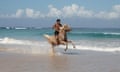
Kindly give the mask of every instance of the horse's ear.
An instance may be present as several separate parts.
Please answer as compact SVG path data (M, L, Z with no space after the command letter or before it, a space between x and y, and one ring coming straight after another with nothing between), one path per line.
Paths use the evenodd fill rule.
M65 31L69 32L73 29L70 29L72 28L68 29Z
M71 28L67 25L69 24L64 24L64 29L65 27L66 32L70 32L71 30Z

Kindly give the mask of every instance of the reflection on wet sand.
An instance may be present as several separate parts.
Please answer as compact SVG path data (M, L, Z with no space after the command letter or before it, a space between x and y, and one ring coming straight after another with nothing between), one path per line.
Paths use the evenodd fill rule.
M62 57L64 56L52 56L50 60L50 67L51 71L49 72L52 72L54 70L56 72L65 72L69 70L69 67L68 60L67 56Z
M5 48L0 48L0 52L8 50Z

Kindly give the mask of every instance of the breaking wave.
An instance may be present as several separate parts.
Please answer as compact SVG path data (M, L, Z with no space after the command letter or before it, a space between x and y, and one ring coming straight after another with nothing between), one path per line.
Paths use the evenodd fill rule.
M44 54L48 53L49 49L49 44L47 42L41 41L42 42L37 41L23 40L19 40L11 38L6 37L0 40L0 48L4 48L7 52L19 53L28 54Z
M99 37L104 38L102 37L113 38L120 38L120 33L115 33L103 32L73 32L69 33L70 35L79 36L83 36L87 37L85 36L90 37Z
M6 50L4 51L16 53L29 54L48 54L50 50L50 46L47 41L37 41L23 40L19 40L11 38L5 37L6 38L1 38L0 41L0 48L4 48ZM77 51L82 50L98 51L101 52L120 52L120 47L113 47L111 48L107 47L103 48L98 46L86 46L88 45L85 46L78 44L77 43L76 48ZM60 46L57 48L55 48L59 50L58 51L62 49L63 52L65 47L66 46ZM69 49L73 50L72 46L70 44Z

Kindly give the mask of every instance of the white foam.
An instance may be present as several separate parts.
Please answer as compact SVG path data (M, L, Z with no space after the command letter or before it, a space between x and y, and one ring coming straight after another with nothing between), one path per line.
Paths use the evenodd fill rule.
M120 35L120 33L115 32L111 33L113 32L72 32L70 33L81 34L98 34L111 35Z
M103 48L97 47L93 47L81 46L80 45L76 47L78 48L76 49L83 50L89 50L94 51L107 52L120 52L120 47L116 48Z
M21 28L17 27L19 28L16 27L15 29L28 29L26 28Z
M0 45L1 43L3 47L6 48L7 53L8 52L18 53L27 54L47 54L49 50L49 46L50 47L48 43L47 44L47 40L46 42L42 41L42 42L35 41L23 40L19 40L11 38L6 37L2 39L1 38Z
M35 41L23 40L19 40L11 38L6 37L0 40L1 45L2 44L12 44L25 45L32 45L34 43L35 44L39 44L39 43Z
M23 40L19 40L11 38L6 37L1 39L0 40L0 44L4 44L0 46L3 46L8 49L6 50L9 52L14 52L26 54L26 53L31 54L48 54L49 53L50 45L47 41L37 41ZM76 49L79 50L88 50L92 51L107 52L120 52L120 47L114 47L114 46L110 48L109 47L105 47L93 46L77 45L76 44ZM55 48L55 49L61 48L62 48L62 49L66 47L62 45L60 45L60 46ZM69 44L68 49L74 49L72 46L72 45ZM59 53L58 53L58 55L62 55ZM60 51L60 49L57 51L59 52Z
M3 39L0 39L1 42Z
M6 27L6 29L10 29L10 27Z
M106 33L108 32L104 33L104 34L108 35L106 34L116 35L120 35L120 33Z
M105 52L120 52L120 47L114 47L108 48L110 47L100 47L96 46L98 47L94 46L86 46L80 45L76 45L76 49L79 50L94 51ZM68 49L74 49L72 45L70 45L69 44ZM65 48L65 46L60 46L61 48Z

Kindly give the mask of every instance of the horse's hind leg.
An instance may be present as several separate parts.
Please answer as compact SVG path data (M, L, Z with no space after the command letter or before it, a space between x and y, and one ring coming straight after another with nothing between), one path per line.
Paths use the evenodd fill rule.
M51 48L50 55L53 56L55 55L54 46L52 44Z

